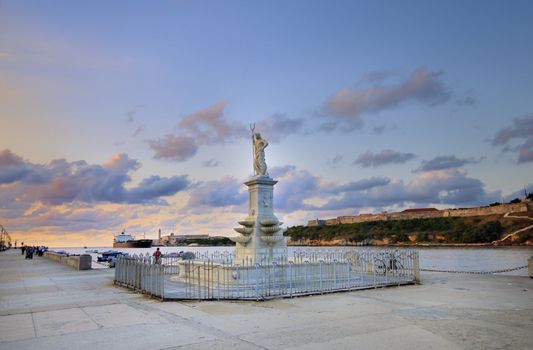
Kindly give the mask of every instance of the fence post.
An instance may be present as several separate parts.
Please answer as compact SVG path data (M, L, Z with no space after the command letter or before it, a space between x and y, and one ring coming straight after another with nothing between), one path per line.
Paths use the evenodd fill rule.
M376 260L375 255L372 255L372 266L373 280L373 284L374 288L377 288L376 275L377 275L376 264Z
M201 286L200 279L201 281L200 271L200 267L198 264L197 268L198 272L197 284L198 282L198 300L201 301ZM195 268L197 267L195 266L194 266Z
M421 283L420 274L419 260L419 256L418 252L413 252L413 260L414 258L413 265L414 281L416 284L420 284Z
M322 266L323 260L320 259L319 262L319 274L320 278L319 283L319 288L322 295L323 290L322 285L323 285L322 281L323 275L322 270L323 272L323 264Z
M115 275L114 280L114 284L117 284L118 278L120 271L120 258L116 259L114 275Z
M289 292L291 299L293 295L292 284L293 279L292 272L292 266L293 262L289 262L288 264L289 268Z
M165 266L160 264L159 267L159 273L161 281L161 285L160 294L161 300L164 300L165 296L164 291L165 293L165 280L164 276L165 272Z
M333 261L333 280L334 278L333 285L333 289L337 289L338 288L337 283L337 275L336 271L337 261L335 258Z

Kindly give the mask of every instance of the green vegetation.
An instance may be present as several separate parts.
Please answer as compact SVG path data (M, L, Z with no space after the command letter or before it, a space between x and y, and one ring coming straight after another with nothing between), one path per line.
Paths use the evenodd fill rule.
M512 221L496 215L491 216L462 218L457 217L447 218L437 218L402 220L378 221L330 226L309 227L303 226L296 226L288 228L285 235L290 236L292 241L298 242L342 240L353 244L375 240L390 243L410 243L414 241L418 242L449 243L488 243L501 238L503 234L512 232L516 229L526 226L527 222L520 220Z

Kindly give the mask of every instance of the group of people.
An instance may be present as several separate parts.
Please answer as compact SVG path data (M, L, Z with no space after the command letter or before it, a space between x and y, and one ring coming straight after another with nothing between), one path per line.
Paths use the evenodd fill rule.
M42 256L44 252L48 250L48 247L42 246L30 246L22 245L21 248L21 255L25 255L25 259L33 259L33 255L36 254L39 256Z

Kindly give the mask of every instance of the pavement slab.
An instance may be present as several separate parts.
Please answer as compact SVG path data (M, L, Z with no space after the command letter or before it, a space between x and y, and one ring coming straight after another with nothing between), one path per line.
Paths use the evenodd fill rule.
M68 309L40 312L35 312L33 315L37 337L40 337L88 331L100 328L94 321L92 321L88 315L78 308L74 308L72 309Z
M352 336L342 337L322 342L308 343L299 346L285 348L292 350L305 350L334 349L338 350L347 349L368 349L393 350L400 349L423 350L448 350L461 349L463 348L434 334L414 326L409 325L403 327L366 333Z
M30 338L34 338L36 336L32 316L29 312L25 314L20 314L4 316L0 316L0 343L13 341Z

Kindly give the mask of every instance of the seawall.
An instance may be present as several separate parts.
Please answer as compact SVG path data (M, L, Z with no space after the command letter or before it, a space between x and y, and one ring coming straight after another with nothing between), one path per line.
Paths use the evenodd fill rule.
M90 254L85 254L73 256L68 256L63 254L59 254L55 252L47 252L49 251L43 253L43 256L49 259L74 268L78 270L90 270L92 261Z

